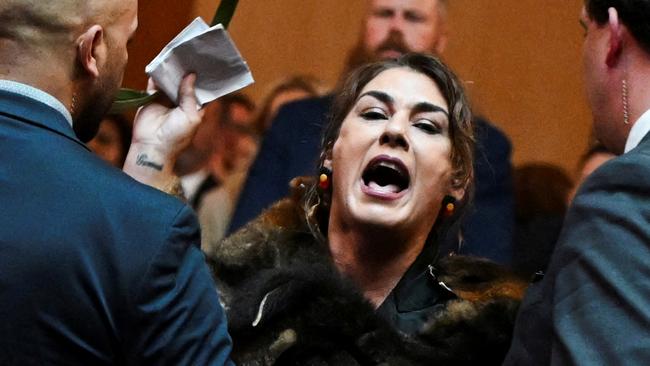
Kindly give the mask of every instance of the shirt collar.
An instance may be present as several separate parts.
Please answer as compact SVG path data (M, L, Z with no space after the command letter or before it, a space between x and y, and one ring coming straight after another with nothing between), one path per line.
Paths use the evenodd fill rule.
M29 85L9 80L0 79L0 90L22 95L29 98L45 104L55 109L63 115L71 126L73 125L72 117L69 111L60 101L53 96L39 89L33 87Z
M648 110L638 119L632 127L628 136L626 143L624 152L626 153L635 148L641 141L650 130L650 110Z

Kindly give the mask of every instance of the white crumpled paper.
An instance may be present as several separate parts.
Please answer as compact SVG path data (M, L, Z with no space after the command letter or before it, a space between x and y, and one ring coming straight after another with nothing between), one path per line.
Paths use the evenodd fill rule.
M178 102L178 90L182 78L192 71L197 74L196 89L196 97L201 106L222 96L240 89L253 83L254 81L250 70L228 34L221 24L209 27L199 16L172 40L145 69L146 73L152 77L158 87L174 102Z

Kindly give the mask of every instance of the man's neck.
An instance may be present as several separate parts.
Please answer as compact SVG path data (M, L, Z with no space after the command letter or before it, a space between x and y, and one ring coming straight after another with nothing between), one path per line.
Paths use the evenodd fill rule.
M26 66L15 66L11 64L2 63L0 58L0 79L12 81L30 86L46 93L55 98L69 111L72 103L72 98L74 87L72 82L66 77L67 73L59 71L62 70L51 64L45 65L39 61L32 62L28 60L24 61Z
M647 53L640 48L631 46L625 59L625 64L621 67L626 71L622 72L621 79L625 80L624 89L622 84L620 91L613 87L615 95L611 98L620 101L623 95L623 105L619 107L621 121L626 111L628 125L621 127L624 134L623 139L623 143L630 138L630 134L634 132L634 127L641 118L650 108L650 60ZM626 146L625 151L629 151Z

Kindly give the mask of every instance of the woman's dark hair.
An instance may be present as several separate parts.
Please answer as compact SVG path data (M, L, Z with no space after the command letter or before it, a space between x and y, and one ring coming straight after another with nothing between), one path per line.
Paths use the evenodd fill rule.
M623 24L625 24L635 38L646 52L650 54L650 0L585 0L585 6L587 13L591 19L601 25L607 23L609 18L608 9L612 7L616 9Z
M462 203L457 204L456 214L444 224L445 229L460 216L461 206L465 206L471 195L473 171L473 157L474 141L472 119L468 101L461 84L451 69L435 57L412 53L396 59L380 61L362 66L351 73L337 93L321 143L321 153L318 166L322 167L325 160L329 157L334 144L338 137L343 121L356 102L363 88L372 80L384 71L395 68L407 68L427 76L437 85L449 107L449 134L452 146L451 161L454 169L453 184L455 188L465 188L466 193ZM330 196L319 191L315 182L308 190L305 199L305 208L313 233L320 238L326 237L319 227L326 227L329 213ZM434 230L440 234L441 220L441 215L434 226Z

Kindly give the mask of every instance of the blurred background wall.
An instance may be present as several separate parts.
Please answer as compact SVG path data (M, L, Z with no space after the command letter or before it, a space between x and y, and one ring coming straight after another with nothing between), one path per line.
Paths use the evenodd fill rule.
M466 82L477 111L487 117L510 137L514 147L513 162L517 165L529 162L548 162L572 171L589 140L591 119L582 88L581 55L582 31L577 21L583 0L467 0L450 0L450 43L443 57ZM238 9L229 31L253 71L257 83L243 91L258 102L273 82L286 75L298 73L314 74L330 86L336 83L348 51L356 41L365 4L365 0L240 0ZM196 16L201 16L209 23L218 4L218 0L140 0L140 26L130 51L130 62L125 79L125 86L143 88L146 84L143 68L166 43Z

